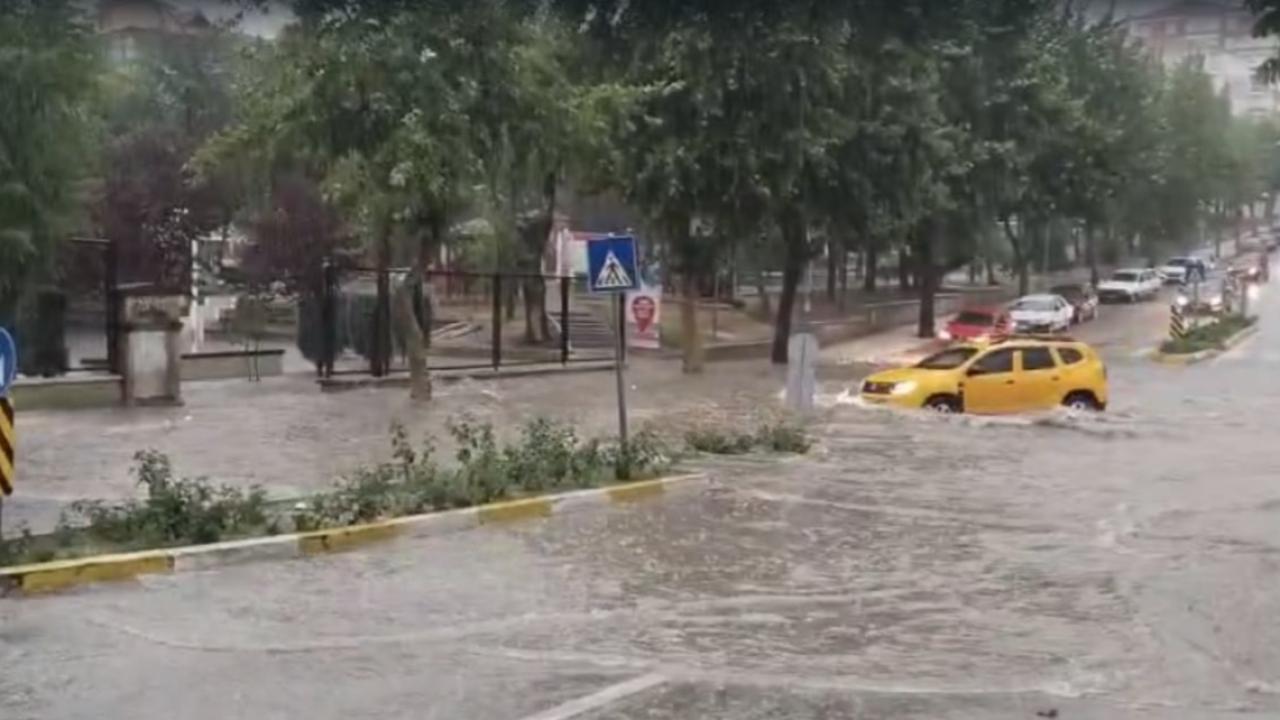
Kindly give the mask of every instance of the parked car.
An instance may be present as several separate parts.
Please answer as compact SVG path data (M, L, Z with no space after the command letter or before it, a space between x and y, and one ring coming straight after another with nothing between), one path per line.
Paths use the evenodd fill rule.
M1097 294L1089 284L1066 284L1053 287L1049 292L1061 296L1071 304L1074 310L1073 322L1079 323L1097 318L1099 302Z
M1115 271L1109 279L1099 284L1098 293L1101 302L1134 302L1139 300L1155 298L1159 293L1163 284L1161 279L1153 269L1123 269Z
M953 317L938 334L940 339L950 341L970 341L982 343L1012 332L1013 325L1008 313L1005 309L998 307L978 307L963 310Z
M1074 318L1074 308L1064 297L1054 294L1027 295L1010 304L1010 316L1013 321L1015 333L1049 333L1062 331L1069 328Z
M1166 284L1182 284L1192 282L1197 280L1204 281L1208 273L1208 269L1203 260L1193 257L1175 257L1168 260L1164 265L1156 270Z
M931 356L914 366L880 372L866 378L860 387L860 397L866 404L928 409L943 413L961 412L995 414L1048 409L1063 406L1078 410L1104 410L1109 399L1106 369L1096 352L1086 344L1066 339L1015 338L988 346L968 344L954 346Z

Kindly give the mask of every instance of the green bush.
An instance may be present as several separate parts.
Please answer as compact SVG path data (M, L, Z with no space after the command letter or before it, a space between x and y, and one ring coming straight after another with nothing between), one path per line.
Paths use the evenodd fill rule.
M802 454L810 450L811 444L802 426L785 422L764 423L755 433L744 433L736 431L726 431L711 427L697 428L686 433L685 440L690 449L710 454L727 455L747 454L756 450L763 450L769 452Z
M1216 349L1220 350L1224 348L1226 340L1255 323L1257 318L1231 314L1220 316L1215 322L1194 328L1183 338L1166 340L1160 347L1161 352L1168 354L1188 354Z
M324 336L323 299L315 295L307 294L299 297L297 313L297 346L302 355L319 369L325 360L333 360L324 356ZM351 344L347 333L348 325L345 319L346 308L343 296L339 295L335 299L335 309L333 322L334 346L333 351L335 355L341 354Z
M41 288L31 295L23 304L19 314L17 326L17 344L20 349L19 368L22 373L29 376L50 377L63 374L68 368L69 358L65 340L67 297L62 291L52 288Z
M434 462L434 448L428 443L415 450L400 426L392 426L392 461L358 471L330 492L317 497L295 511L292 522L300 530L350 525L387 517L465 507L556 490L601 486L619 478L655 476L670 467L670 455L657 437L650 433L638 433L625 448L598 440L581 440L571 427L541 418L528 422L513 443L500 444L491 425L465 418L449 423L449 431L457 445L455 468L443 469Z
M766 449L773 452L803 454L808 452L812 448L812 443L804 429L799 425L782 422L763 425L758 434L758 443Z
M695 451L713 454L726 455L744 454L749 453L756 447L757 436L730 431L723 431L713 428L697 428L686 433L686 444Z
M175 479L169 457L155 451L143 451L135 454L137 482L146 488L146 499L111 505L100 501L82 501L71 504L71 518L64 518L63 526L76 519L85 520L85 532L93 539L126 546L159 546L175 544L215 542L229 536L258 532L268 525L265 493L255 486L246 492L229 486L215 487L203 479Z

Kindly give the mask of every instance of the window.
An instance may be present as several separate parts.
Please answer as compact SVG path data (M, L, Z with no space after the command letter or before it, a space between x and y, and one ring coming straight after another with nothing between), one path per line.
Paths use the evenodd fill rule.
M955 348L940 352L921 361L917 366L923 369L948 370L957 368L976 354L977 350L972 348Z
M1058 355L1064 365L1073 365L1083 361L1083 354L1078 350L1071 348L1057 348ZM1025 357L1024 362L1025 365Z
M994 319L991 314L981 312L969 311L961 311L955 319L956 324L982 326L987 326L994 324Z
M1009 349L1002 349L990 353L977 360L971 367L969 372L973 375L981 375L1005 373L1013 372L1013 357L1014 351Z
M1022 367L1024 371L1030 371L1050 369L1054 368L1056 364L1048 347L1037 347L1035 348L1026 348L1022 350Z

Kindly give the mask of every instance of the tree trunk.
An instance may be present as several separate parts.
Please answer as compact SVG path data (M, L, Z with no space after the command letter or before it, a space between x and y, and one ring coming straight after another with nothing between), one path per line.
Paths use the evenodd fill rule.
M909 289L911 285L911 265L908 251L905 246L898 250L898 273L899 289L904 290Z
M1100 275L1098 267L1095 229L1092 224L1086 224L1084 231L1085 251L1086 261L1090 271L1090 284L1096 288L1100 280Z
M916 241L915 245L919 276L919 303L918 336L922 338L933 338L936 332L935 321L935 302L938 280L938 271L933 261L934 229L933 220L929 219L914 231Z
M428 366L423 329L419 325L414 307L411 283L406 279L395 291L395 312L400 337L404 338L405 350L408 362L411 383L410 394L411 399L418 401L430 400L432 395L432 384Z
M686 374L702 373L704 362L703 345L697 318L698 281L695 275L687 270L682 275L681 327L682 349L682 371Z
M838 307L841 311L845 310L848 290L848 252L842 249L840 256L840 262L838 270L839 278L839 286Z
M1026 295L1029 291L1029 272L1028 263L1021 240L1013 231L1009 219L1006 217L1001 220L1006 236L1009 241L1014 257L1015 268L1017 273L1019 286L1019 295ZM1027 237L1024 229L1023 238Z
M525 326L524 339L526 344L531 345L539 344L542 340L538 332L542 323L537 319L539 304L536 300L536 295L533 277L526 277L522 283L522 289L524 312L524 322Z
M866 293L873 293L877 290L878 270L878 250L874 247L869 247L865 250L864 261L864 267L863 288Z
M779 300L771 358L774 364L786 364L788 360L788 348L798 287L807 257L804 218L800 210L792 205L782 211L779 222L785 248L785 252L782 293Z
M828 302L834 305L836 301L836 291L838 278L837 255L836 251L838 244L833 240L828 240L826 245L827 255L826 280L826 289Z
M985 266L986 279L987 285L994 287L999 285L999 282L996 276L994 264L989 256L988 256L983 259Z

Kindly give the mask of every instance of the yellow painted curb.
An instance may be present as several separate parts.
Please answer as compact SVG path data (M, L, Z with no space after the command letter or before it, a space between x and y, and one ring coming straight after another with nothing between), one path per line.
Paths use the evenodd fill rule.
M5 569L5 577L25 593L33 594L51 592L81 585L129 580L145 574L164 574L172 572L174 562L169 550L165 550L62 561L15 567Z
M664 494L666 482L660 480L641 481L607 489L607 495L611 502L618 503L634 502Z
M482 524L501 522L509 522L527 519L549 517L553 510L553 504L548 498L530 498L481 506L477 510L478 521Z
M298 538L298 547L303 556L345 551L393 539L403 531L403 524L390 521L322 530L300 534Z

